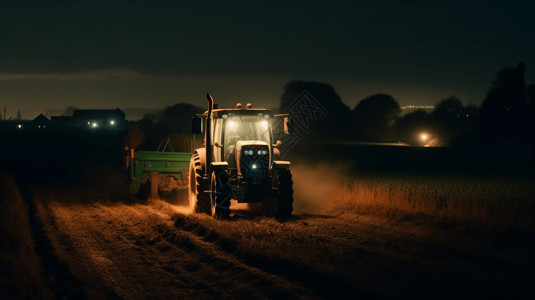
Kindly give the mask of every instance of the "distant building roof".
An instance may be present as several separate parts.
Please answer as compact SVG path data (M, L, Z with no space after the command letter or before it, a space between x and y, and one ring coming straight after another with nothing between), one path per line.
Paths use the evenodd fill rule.
M103 118L117 118L121 120L124 120L125 116L125 114L121 109L117 108L113 110L98 109L100 110L84 110L78 109L74 110L73 114L73 118L76 119L80 119Z
M50 123L50 121L47 117L42 114L36 117L36 118L32 120L32 123L36 125L46 125Z

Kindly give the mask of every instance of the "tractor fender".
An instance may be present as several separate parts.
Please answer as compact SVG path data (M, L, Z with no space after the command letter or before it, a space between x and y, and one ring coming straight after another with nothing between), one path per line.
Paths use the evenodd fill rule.
M289 169L291 164L289 161L275 160L274 160L272 164L272 166L273 170L280 169Z
M213 162L210 164L209 173L210 174L212 174L213 171L218 170L226 170L228 167L228 162Z

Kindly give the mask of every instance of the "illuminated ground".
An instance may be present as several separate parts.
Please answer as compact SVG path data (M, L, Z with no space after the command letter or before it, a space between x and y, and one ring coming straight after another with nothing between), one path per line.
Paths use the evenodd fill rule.
M79 193L75 190L35 194L35 200L53 251L61 263L71 271L70 286L57 288L68 294L86 295L90 298L116 297L127 298L209 298L221 296L225 298L321 298L342 297L461 298L524 297L535 294L532 283L535 263L532 245L513 239L488 237L470 233L454 232L430 226L424 221L394 221L390 218L329 207L314 211L298 203L313 194L333 193L318 183L316 190L296 180L296 215L289 220L283 221L242 212L235 212L230 220L220 221L201 214L187 214L186 208L159 201L140 202L116 201L101 193ZM54 270L47 270L49 276L54 276Z

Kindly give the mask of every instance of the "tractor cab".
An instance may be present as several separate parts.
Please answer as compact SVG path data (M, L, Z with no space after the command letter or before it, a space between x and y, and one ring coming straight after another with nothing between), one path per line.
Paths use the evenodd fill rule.
M228 162L228 169L234 169L240 167L240 157L245 156L251 158L260 156L267 157L267 163L266 168L270 166L273 140L271 128L271 123L273 120L273 114L269 111L265 110L251 113L249 111L231 110L233 111L223 110L219 117L214 118L214 123L213 144L215 145L213 153L213 161L218 162Z

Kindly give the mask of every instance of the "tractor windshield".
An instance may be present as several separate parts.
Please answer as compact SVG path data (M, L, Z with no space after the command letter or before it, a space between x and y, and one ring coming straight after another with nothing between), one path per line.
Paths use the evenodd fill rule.
M224 145L225 157L228 157L234 153L235 146L237 141L260 141L271 145L270 123L260 115L245 115L243 116L230 116L226 119L224 127Z

